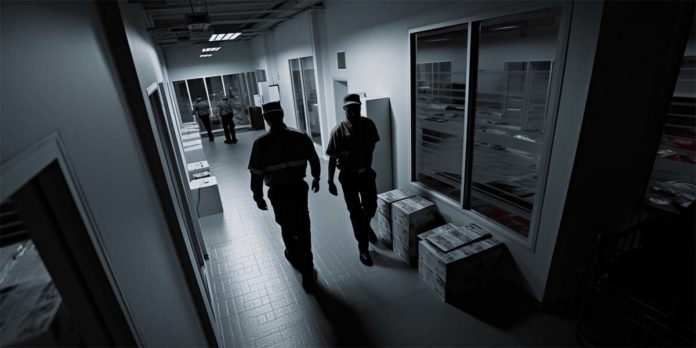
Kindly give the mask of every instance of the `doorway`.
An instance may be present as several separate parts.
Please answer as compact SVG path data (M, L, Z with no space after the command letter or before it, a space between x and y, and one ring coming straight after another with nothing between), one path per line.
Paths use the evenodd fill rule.
M335 111L335 124L339 124L344 117L343 104L343 99L348 93L348 85L347 81L334 80L334 85Z
M0 243L0 311L3 315L0 324L0 341L11 346L128 346L142 345L142 340L138 335L100 240L95 231L89 209L83 202L82 193L74 181L71 169L64 158L64 150L57 134L53 134L25 152L1 165L3 175L3 189L0 193L1 208Z

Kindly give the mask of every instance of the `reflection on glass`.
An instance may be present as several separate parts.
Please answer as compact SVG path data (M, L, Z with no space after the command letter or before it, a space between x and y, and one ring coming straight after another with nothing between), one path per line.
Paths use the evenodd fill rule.
M237 127L251 125L248 108L248 97L244 97L248 95L245 83L243 83L243 74L232 74L230 75L224 75L223 79L226 91L225 91L230 100L233 104L234 119Z
M303 88L305 99L305 107L307 119L309 126L309 134L315 143L321 144L321 139L317 93L316 89L314 65L312 56L299 59L302 70L302 76Z
M467 39L468 25L451 27L416 34L416 80L415 159L415 174L418 182L459 202L461 191L463 156L463 140L466 105Z
M674 214L679 213L696 199L696 82L696 37L693 29L683 59L664 128L662 138L654 164L650 181L646 194L646 203L661 213Z
M298 130L305 133L309 134L307 128L303 98L302 80L302 75L301 70L300 63L299 59L291 59L290 62L290 68L293 94L294 98L295 111L297 122Z
M479 66L474 121L475 126L472 165L472 184L470 207L524 237L528 237L534 201L539 185L539 168L544 140L547 117L550 78L558 42L560 10L553 9L481 21L480 38L478 57Z
M188 89L187 91L186 81L174 81L173 84L177 101L180 116L182 122L193 122L191 101L189 98Z

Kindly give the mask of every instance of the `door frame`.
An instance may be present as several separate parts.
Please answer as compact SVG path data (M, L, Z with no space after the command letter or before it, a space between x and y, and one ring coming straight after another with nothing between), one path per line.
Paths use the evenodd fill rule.
M95 219L89 208L84 192L78 182L73 168L68 160L67 153L59 134L53 133L4 162L0 163L0 173L3 173L0 189L0 201L4 201L14 195L18 195L17 209L20 213L30 211L32 219L22 217L47 268L67 304L78 327L95 331L80 334L87 340L103 345L132 345L143 346L144 342L115 275ZM32 235L35 230L41 229L42 233ZM68 282L70 286L60 286Z

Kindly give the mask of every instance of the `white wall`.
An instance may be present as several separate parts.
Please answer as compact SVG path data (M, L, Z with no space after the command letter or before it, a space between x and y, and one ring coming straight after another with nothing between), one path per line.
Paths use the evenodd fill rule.
M220 44L222 48L218 51L214 53L212 57L200 58L201 50L207 45L176 46L167 48L164 53L167 63L169 78L174 81L212 76L216 76L254 71L255 69L255 63L253 58L251 45L247 42L242 41L238 42L233 41Z
M63 140L69 160L75 170L77 183L83 190L116 277L144 344L150 346L203 346L206 341L169 233L151 177L116 77L94 2L3 2L2 7L2 87L0 152L3 163L48 135L57 132ZM144 50L142 55L152 57L152 52ZM152 79L161 78L153 70Z
M420 190L411 184L410 175L411 156L410 73L408 30L460 19L492 18L507 13L518 13L531 9L553 6L551 2L497 2L401 1L328 1L319 22L324 26L325 36L316 41L325 43L327 47L314 47L314 51L326 58L325 71L321 73L328 96L324 100L326 110L335 110L333 94L333 80L348 80L349 92L365 92L368 98L390 97L393 116L394 163L396 184L400 188L409 187ZM558 229L558 221L565 198L565 191L570 175L565 166L572 166L582 113L584 94L590 80L582 79L591 67L601 9L601 2L578 2L572 23L570 60L567 68L572 72L568 81L580 79L578 83L564 84L564 90L577 94L563 96L572 99L563 104L560 111L549 175L549 194L543 203L543 216L535 251L501 234L496 235L506 242L520 271L522 286L538 299L542 300ZM269 36L277 58L282 99L287 118L294 118L287 59L312 54L311 42L307 42L305 33L310 30L310 22L299 17L285 23ZM421 189L421 193L435 200L441 213L451 222L463 221L464 214L461 209ZM338 51L345 51L347 68L339 71L333 61ZM335 120L333 116L324 114L325 123L332 127Z

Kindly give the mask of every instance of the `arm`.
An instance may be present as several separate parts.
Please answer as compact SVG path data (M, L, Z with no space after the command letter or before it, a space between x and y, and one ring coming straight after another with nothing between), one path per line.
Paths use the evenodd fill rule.
M315 193L319 191L319 185L321 168L319 159L314 148L314 146L310 138L307 138L309 144L308 145L309 156L308 159L310 166L311 170L311 174L313 178L312 189Z
M328 170L328 179L329 183L333 183L334 179L334 176L337 165L337 158L334 156L330 156Z
M253 144L248 168L251 173L251 178L250 187L253 194L253 198L257 204L258 208L262 210L268 210L267 204L264 199L263 190L263 183L264 173L262 168L265 168L261 160L256 143Z

